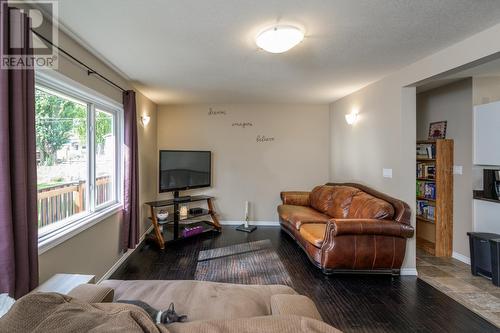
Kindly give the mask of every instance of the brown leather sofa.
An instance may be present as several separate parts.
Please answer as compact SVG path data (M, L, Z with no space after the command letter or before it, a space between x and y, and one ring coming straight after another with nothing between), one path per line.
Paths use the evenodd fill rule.
M303 248L310 260L326 274L352 272L389 273L398 275L405 255L406 239L413 236L414 230L410 223L411 210L406 203L359 184L351 183L336 184L329 183L325 185L315 187L311 192L302 192L292 191L280 193L283 204L278 207L281 227Z

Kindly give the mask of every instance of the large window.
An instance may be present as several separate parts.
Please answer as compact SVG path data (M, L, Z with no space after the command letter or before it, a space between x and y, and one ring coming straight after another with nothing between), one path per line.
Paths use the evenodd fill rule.
M79 222L92 221L92 217L120 203L121 156L120 152L121 108L87 92L83 92L67 83L37 79L35 94L38 197L38 226L40 239L51 237Z
M115 155L116 157L115 148L116 138L114 129L115 125L115 118L113 114L108 112L97 109L95 113L95 140L96 186L96 192L95 203L97 207L99 207L115 200L115 176L116 164Z

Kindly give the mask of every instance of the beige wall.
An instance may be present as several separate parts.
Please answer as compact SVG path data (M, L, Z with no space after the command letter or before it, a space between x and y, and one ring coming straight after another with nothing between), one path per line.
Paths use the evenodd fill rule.
M417 140L427 140L430 122L447 120L447 138L454 140L454 165L463 167L463 175L454 174L453 211L453 251L467 257L470 256L467 232L472 231L472 132L472 79L467 79L422 93L417 95Z
M80 273L93 274L100 278L119 260L122 255L119 250L119 241L121 218L121 212L100 222L70 239L39 255L39 278L41 283L57 273ZM156 179L150 175L156 175L156 120L157 106L141 94L137 93L138 134L139 150L139 189L141 216L141 235L149 226L142 203L150 200L154 200L156 196ZM126 89L132 89L130 83L65 34L59 33L59 45L76 57L80 60ZM58 72L121 103L121 91L92 76L87 76L86 71L60 54ZM140 117L143 113L151 115L151 121L146 129L140 122Z
M184 149L209 150L213 152L213 185L210 189L189 191L193 193L210 193L216 197L216 207L223 221L242 221L244 214L244 203L247 199L251 204L250 221L278 221L276 208L280 201L279 192L285 190L310 190L316 185L324 183L328 181L329 147L329 114L327 105L262 105L244 104L240 105L209 105L165 106L159 107L158 120L158 149ZM258 143L255 138L259 135L276 138L271 142ZM215 111L225 111L226 115L208 116L210 107ZM243 128L232 125L239 122L251 122L253 126ZM169 196L163 193L162 198Z
M331 181L346 181L363 182L370 179L366 184L376 188L383 188L388 194L397 195L399 189L398 174L400 141L396 139L401 134L394 130L400 127L401 117L397 112L386 116L382 107L387 101L379 96L384 94L385 85L374 84L366 94L354 94L331 105L331 150ZM345 114L349 113L354 109L359 110L358 119L355 125L348 125L345 120ZM382 178L382 168L393 169L393 178ZM399 104L396 99L392 109L399 110Z
M157 179L158 169L157 129L157 105L152 102L143 95L137 92L136 96L138 123L138 136L139 158L139 193L140 225L140 235L143 235L152 224L148 219L149 213L144 203L156 199L158 183ZM145 127L140 120L142 115L150 115L150 123Z
M473 77L473 104L476 105L485 104L493 102L500 100L500 76L493 76L489 77Z
M415 154L416 132L416 95L415 88L409 88L418 82L500 52L500 24L493 27L410 65L370 85L331 104L331 119L332 147L330 169L331 179L337 181L349 180L361 182L393 195L407 202L415 212ZM415 269L415 239L408 240L404 268ZM343 118L355 106L360 108L360 121L355 127L348 127ZM393 179L382 178L382 166L393 168ZM413 213L411 225L415 225L415 218ZM342 144L334 140L341 140ZM373 155L372 150L378 153Z
M120 229L121 214L116 214L84 231L55 247L39 255L39 281L42 283L56 273L75 273L96 275L98 279L110 268L118 261L121 255L118 249Z

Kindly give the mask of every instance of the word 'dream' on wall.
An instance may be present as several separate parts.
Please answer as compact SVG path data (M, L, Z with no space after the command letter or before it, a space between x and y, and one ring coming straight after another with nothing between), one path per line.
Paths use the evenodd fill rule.
M208 115L211 116L216 116L220 115L225 116L227 114L225 110L214 110L213 108L209 108Z

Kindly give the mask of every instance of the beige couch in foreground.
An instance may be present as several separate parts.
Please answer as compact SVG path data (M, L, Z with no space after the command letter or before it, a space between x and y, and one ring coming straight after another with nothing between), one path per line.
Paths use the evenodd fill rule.
M51 293L32 293L18 300L9 313L0 320L0 329L31 331L35 327L37 332L87 332L106 332L111 329L118 332L207 333L217 333L236 332L240 333L261 332L277 333L300 332L335 333L339 331L323 322L315 305L309 298L299 295L290 287L279 285L243 285L196 281L177 281L145 280L129 281L109 280L97 285L80 285L66 295ZM118 300L142 300L157 309L167 309L170 303L174 302L177 313L188 315L188 321L184 323L175 323L167 325L156 325L143 310L133 305L109 302Z
M176 313L181 314L187 314L189 322L204 320L223 319L234 319L283 314L295 314L318 320L322 319L314 303L309 298L297 294L292 288L282 285L245 285L198 281L192 281L140 280L136 281L106 280L99 285L114 289L114 300L142 300L157 309L167 309L170 303L174 301Z

